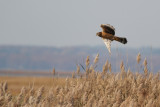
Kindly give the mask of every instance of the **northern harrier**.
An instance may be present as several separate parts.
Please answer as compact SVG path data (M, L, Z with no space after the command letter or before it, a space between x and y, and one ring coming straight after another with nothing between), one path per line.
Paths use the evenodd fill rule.
M114 40L119 42L125 44L127 43L127 39L123 37L119 37L115 36L115 28L112 26L108 24L101 24L102 32L98 32L96 35L102 38L110 54L111 54L111 49L110 51L111 43L113 40Z

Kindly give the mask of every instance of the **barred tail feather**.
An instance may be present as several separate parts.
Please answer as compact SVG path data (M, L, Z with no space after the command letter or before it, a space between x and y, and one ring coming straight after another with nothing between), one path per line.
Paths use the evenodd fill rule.
M123 37L120 37L114 36L114 40L115 40L121 43L126 44L127 43L127 39Z

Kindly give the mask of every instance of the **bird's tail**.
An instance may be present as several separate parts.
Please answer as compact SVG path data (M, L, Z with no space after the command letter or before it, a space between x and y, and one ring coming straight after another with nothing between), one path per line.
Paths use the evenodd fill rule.
M115 40L121 43L126 44L127 43L127 39L123 37L120 37L114 36L114 40Z

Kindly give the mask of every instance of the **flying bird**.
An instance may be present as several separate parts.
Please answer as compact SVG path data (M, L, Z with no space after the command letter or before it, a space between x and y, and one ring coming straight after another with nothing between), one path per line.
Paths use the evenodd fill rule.
M115 40L116 41L121 42L119 43L126 44L127 43L127 39L125 37L121 37L115 36L115 28L109 24L101 24L100 28L101 27L102 28L102 32L99 32L95 34L100 37L101 37L105 44L110 54L111 54L111 49L110 51L111 46L111 42Z

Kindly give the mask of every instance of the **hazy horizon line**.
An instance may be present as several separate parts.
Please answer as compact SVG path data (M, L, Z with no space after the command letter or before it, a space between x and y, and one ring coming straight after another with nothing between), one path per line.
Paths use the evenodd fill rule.
M0 48L2 46L7 46L12 47L10 46L17 47L40 47L53 48L51 47L56 48L69 48L74 47L72 48L77 47L92 47L90 48L97 47L107 47L104 45L73 45L63 46L59 46L45 45L32 45L26 44L28 45L24 44L20 45L22 44L0 44ZM130 48L134 49L139 48L137 49L146 48L150 48L159 49L160 47L146 46L135 47L129 46L125 46L121 47L117 46L112 46L112 48Z

